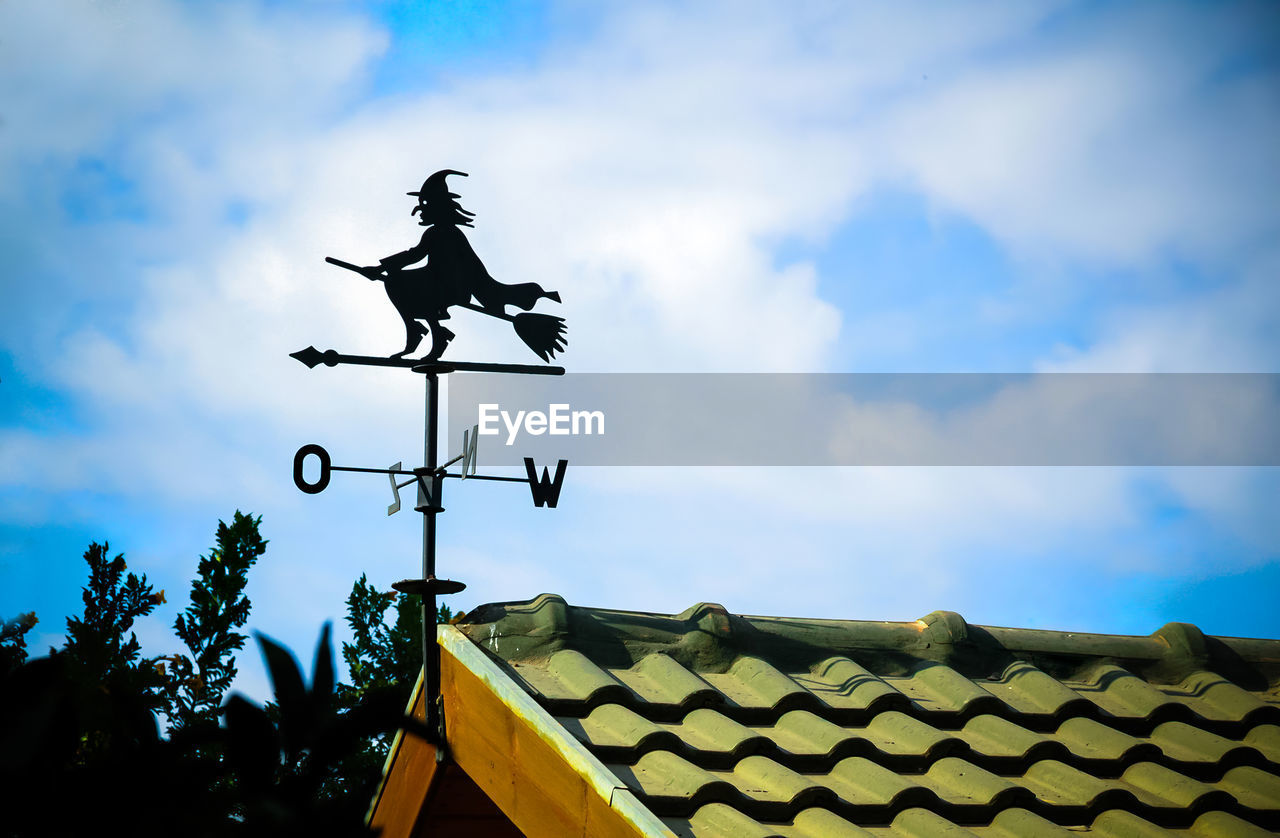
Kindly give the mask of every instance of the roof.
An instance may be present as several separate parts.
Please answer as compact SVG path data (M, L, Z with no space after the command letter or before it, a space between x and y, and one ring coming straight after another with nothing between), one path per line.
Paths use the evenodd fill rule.
M445 714L450 755L518 829L529 835L665 835L736 838L847 836L1269 835L1280 828L1280 642L1206 636L1191 624L1171 623L1148 637L1116 636L974 626L949 611L902 623L737 616L708 603L671 615L573 607L556 595L479 607L463 625L441 627ZM387 778L397 776L393 752Z

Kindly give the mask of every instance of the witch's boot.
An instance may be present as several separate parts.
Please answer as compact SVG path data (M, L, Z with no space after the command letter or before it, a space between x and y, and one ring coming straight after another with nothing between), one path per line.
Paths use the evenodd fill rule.
M403 350L389 357L399 358L409 354L416 350L426 333L426 328L415 320L405 320L406 332L406 344Z
M439 359L450 341L455 337L454 333L437 322L431 322L430 329L432 336L432 346L430 352L425 356L424 360L431 361Z

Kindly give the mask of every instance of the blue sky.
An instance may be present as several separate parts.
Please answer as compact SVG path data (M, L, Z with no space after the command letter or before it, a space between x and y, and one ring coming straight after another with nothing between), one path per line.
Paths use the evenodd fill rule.
M381 587L417 572L419 525L406 513L387 519L384 484L351 476L318 496L301 496L289 479L294 450L320 441L338 462L379 465L420 457L421 382L387 370L305 369L287 354L308 344L376 355L399 349L398 322L386 301L321 259L371 262L416 240L407 192L440 167L470 172L453 186L477 217L471 240L495 277L558 288L572 337L565 364L575 371L1016 372L1279 372L1280 11L1267 3L427 3L147 2L0 4L0 240L6 251L0 338L0 615L38 611L37 647L59 642L64 616L78 611L85 545L105 539L168 593L170 604L138 629L149 651L172 649L170 626L217 522L238 508L260 514L271 547L251 579L252 625L306 652L362 571ZM571 469L559 510L536 510L510 486L454 487L441 525L440 572L469 583L456 607L553 591L583 605L671 612L708 600L742 613L906 620L947 608L976 623L1146 634L1169 620L1193 621L1212 634L1273 635L1280 563L1274 469ZM503 328L459 317L453 356L526 361ZM244 666L243 688L262 690L255 662Z

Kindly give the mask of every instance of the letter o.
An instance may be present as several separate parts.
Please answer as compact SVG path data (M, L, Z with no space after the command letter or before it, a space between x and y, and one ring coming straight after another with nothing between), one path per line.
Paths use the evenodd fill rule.
M329 453L322 446L313 443L302 446L295 454L293 465L293 478L296 486L304 493L315 494L323 491L330 482L331 474L331 459ZM312 454L316 455L320 464L320 472L318 480L314 483L308 483L305 479L303 473L303 464L306 457Z

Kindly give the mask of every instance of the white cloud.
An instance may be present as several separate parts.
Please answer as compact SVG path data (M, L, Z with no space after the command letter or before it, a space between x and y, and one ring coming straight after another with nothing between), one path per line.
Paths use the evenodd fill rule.
M1280 114L1274 109L1275 75L1232 74L1223 67L1231 60L1247 18L1223 9L1209 11L1170 6L1118 14L1089 34L1042 51L968 65L953 78L938 81L927 94L905 100L877 130L889 165L945 208L973 219L1023 256L1038 261L1059 259L1107 266L1143 267L1172 252L1188 258L1218 257L1274 234L1280 182L1280 154L1271 140L1280 128Z
M5 4L0 11L0 26L8 35L0 61L0 97L3 101L7 141L0 164L4 169L54 156L74 162L78 156L120 153L128 171L148 180L155 201L165 203L161 191L175 190L183 198L201 201L250 184L219 166L223 149L300 129L334 109L353 89L368 61L386 47L386 36L357 18L266 9L247 1L195 6L152 0L84 4L57 0L36 4Z
M233 495L279 505L281 520L301 529L286 471L293 444L321 439L345 462L388 463L415 448L421 384L384 370L303 369L286 354L308 344L376 355L399 349L398 320L376 286L321 262L326 254L366 263L412 244L417 234L404 193L437 167L472 172L454 186L478 217L470 239L494 275L505 282L537 281L564 294L572 364L576 370L813 370L859 363L830 357L842 325L876 313L839 310L818 295L823 278L811 263L775 264L776 245L794 239L819 248L857 201L879 185L909 183L938 208L970 219L1028 262L1032 289L1044 264L1152 272L1170 250L1202 262L1224 286L1189 301L1157 270L1153 306L1139 298L1128 313L1074 271L1099 337L1052 362L1081 369L1256 369L1266 338L1270 277L1239 278L1238 251L1274 231L1276 184L1274 79L1252 73L1215 82L1215 68L1229 57L1231 31L1217 31L1181 65L1182 38L1110 17L1122 39L1093 29L1040 49L1054 7L1017 3L877 9L843 3L611 7L593 42L556 46L517 72L452 78L431 91L369 101L362 86L389 39L373 25L322 7L292 13L240 3L198 8L153 0L136 4L0 4L0 96L8 143L0 152L0 194L19 201L33 160L52 178L72 178L78 157L106 158L137 186L155 228L124 229L103 260L133 292L122 330L81 318L68 298L37 314L62 320L54 342L12 351L27 368L80 400L91 434L4 437L3 482L52 493L88 483L177 505ZM972 568L944 570L947 556L981 549L1013 556L1138 525L1142 513L1124 473L824 472L752 511L772 524L722 510L702 524L679 513L747 493L777 496L777 475L724 474L647 508L696 551L723 534L729 543L709 561L701 587L786 591L784 574L765 557L791 552L813 580L856 576L833 551L845 537L878 562L871 580L900 580L888 565L905 555L943 598ZM524 351L505 327L459 313L457 355L508 358ZM646 564L603 567L580 547L582 578L680 600ZM477 560L478 587L495 590L505 567L522 580L565 577L508 552ZM601 527L630 515L636 485L620 477ZM1220 492L1184 496L1216 516L1248 488L1224 483ZM341 601L345 567L307 584L317 600ZM212 464L200 484L173 475L181 457ZM930 322L911 314L888 331L906 344ZM673 541L670 533L637 531L636 549ZM57 217L55 246L82 240ZM1216 10L1178 11L1179 19L1218 19ZM805 611L797 588L777 608ZM41 471L53 456L65 465L56 480ZM244 220L226 220L233 203L246 207Z
M1280 342L1277 338L1277 314L1280 310L1280 289L1275 280L1280 263L1280 253L1271 251L1242 270L1238 280L1153 305L1118 305L1102 316L1098 336L1085 347L1062 345L1038 366L1044 371L1183 372L1274 372L1280 369Z

